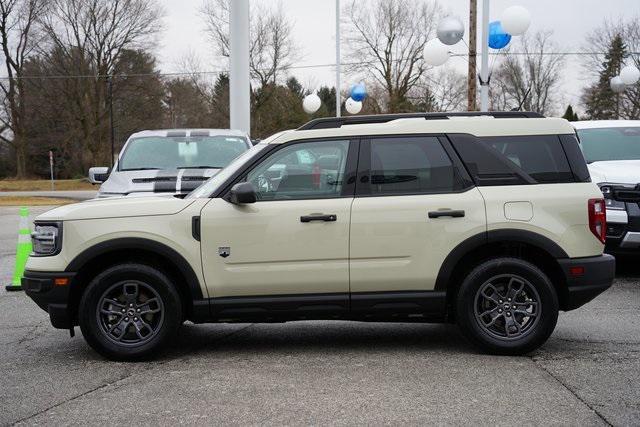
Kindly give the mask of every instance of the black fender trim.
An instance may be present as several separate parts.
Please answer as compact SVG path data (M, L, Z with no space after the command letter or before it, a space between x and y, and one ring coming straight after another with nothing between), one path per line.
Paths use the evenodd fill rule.
M185 278L189 288L192 300L202 300L203 296L199 281L194 271L186 260L175 250L161 243L149 239L139 238L120 238L99 243L87 249L74 258L69 264L65 270L67 272L77 272L88 262L98 256L117 251L135 249L148 251L161 256L175 265Z
M458 262L468 253L488 243L487 233L483 232L475 235L463 241L454 248L447 256L443 262L438 273L434 289L436 291L445 291L454 272L454 269Z
M546 252L552 257L556 259L564 259L569 257L567 253L556 243L546 237L531 231L515 229L499 229L477 234L465 240L453 249L445 259L439 271L434 288L435 291L445 291L454 272L455 267L462 258L468 253L486 244L504 242L513 242L529 244L538 248Z
M492 230L487 232L488 243L505 242L517 242L526 243L539 248L545 251L554 258L558 259L569 258L569 256L557 243L546 237L537 233L525 230L513 229L501 229L497 230Z

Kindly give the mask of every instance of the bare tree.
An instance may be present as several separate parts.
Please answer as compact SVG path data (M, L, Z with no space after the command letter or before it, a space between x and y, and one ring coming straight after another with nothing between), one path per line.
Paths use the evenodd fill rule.
M37 42L36 18L43 13L45 6L45 0L0 0L0 32L1 44L7 78L0 81L0 87L3 97L4 114L0 119L2 123L0 130L0 140L12 147L15 154L16 174L17 178L24 178L27 174L27 162L28 142L24 130L23 121L25 117L25 113L23 69Z
M437 72L424 76L411 93L410 98L425 111L455 111L464 109L468 91L466 75L463 75L451 67L446 67L440 68Z
M552 54L557 50L551 39L551 32L538 32L531 36L522 35L519 45L511 49L517 49L517 54L510 49L506 51L498 69L491 79L491 96L492 110L506 110L520 107L525 110L538 112L542 114L553 114L557 106L557 90L561 82L561 72L566 58L562 55Z
M263 87L267 85L276 83L280 77L291 65L298 55L298 48L292 37L293 23L285 16L281 3L274 9L269 9L252 1L250 13L250 64L251 76ZM220 56L229 57L229 33L229 0L205 0L201 10L210 37L216 46Z
M160 19L163 12L156 0L50 0L52 12L42 17L41 21L50 43L42 53L45 57L53 52L63 59L56 62L59 74L79 77L66 85L68 97L75 103L75 114L83 144L82 151L85 156L81 161L85 168L97 161L105 162L109 158L107 120L109 110L107 106L107 76L113 76L116 71L116 64L124 50L147 47L154 42L154 37L161 28Z
M374 0L366 2L354 1L346 8L349 24L346 39L350 61L355 64L350 67L350 71L368 76L386 91L387 111L392 112L399 112L414 108L407 97L411 90L415 87L426 72L426 67L423 61L423 50L426 43L434 34L440 8L437 2L426 2L422 0Z
M626 64L634 64L640 68L640 16L635 16L626 20L614 21L605 20L601 26L593 31L587 36L583 51L588 54L584 57L583 64L586 75L596 82L605 59L605 55L609 50L616 36L620 36L626 48ZM640 119L640 114L640 82L628 87L619 96L618 116L622 119ZM586 100L591 85L584 92Z

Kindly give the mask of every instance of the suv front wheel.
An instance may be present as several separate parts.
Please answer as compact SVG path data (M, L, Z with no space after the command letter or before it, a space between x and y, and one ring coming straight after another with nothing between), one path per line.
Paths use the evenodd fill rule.
M137 360L146 358L157 352L175 336L181 323L181 305L179 296L168 277L158 269L142 264L124 264L111 267L97 275L91 282L84 293L79 306L79 324L84 337L92 348L107 358L117 360Z
M482 263L472 270L464 280L458 293L456 310L458 323L466 337L484 351L496 354L518 355L527 353L537 348L545 342L554 330L557 321L559 306L555 290L548 277L536 266L526 261L513 258L496 258Z

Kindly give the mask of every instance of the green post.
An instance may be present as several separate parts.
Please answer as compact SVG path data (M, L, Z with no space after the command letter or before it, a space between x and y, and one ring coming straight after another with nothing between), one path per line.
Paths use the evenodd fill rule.
M8 291L17 291L22 290L21 281L28 258L32 250L32 245L30 236L29 217L29 212L27 207L20 207L20 221L17 246L14 273L12 283L4 288Z

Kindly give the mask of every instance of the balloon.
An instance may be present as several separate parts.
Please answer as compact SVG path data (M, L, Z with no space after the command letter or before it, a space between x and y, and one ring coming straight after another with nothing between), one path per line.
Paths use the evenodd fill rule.
M354 101L361 102L364 100L367 94L365 86L363 82L360 83L352 86L350 96Z
M348 113L353 114L357 114L361 111L362 107L362 102L360 102L356 101L351 98L348 98L345 102L345 107Z
M620 76L614 76L610 81L610 86L613 92L618 93L620 93L624 91L626 86L622 80Z
M319 109L321 105L321 101L317 94L313 93L306 96L303 100L303 109L307 114L311 114L315 113Z
M489 39L488 43L490 48L497 49L501 49L507 46L510 41L512 36L504 31L500 22L501 21L494 21L489 24Z
M632 85L636 83L640 80L640 70L633 65L629 65L622 68L620 73L620 77L623 83L627 85Z
M448 47L439 40L437 39L433 39L425 44L423 53L424 57L424 60L428 65L435 66L443 65L449 58L449 54Z
M531 16L528 10L521 6L511 6L503 11L500 21L505 32L515 36L522 35L529 28L531 21Z
M437 37L443 44L448 45L453 45L457 43L461 40L464 35L465 30L462 22L457 17L449 16L441 20L437 28Z

